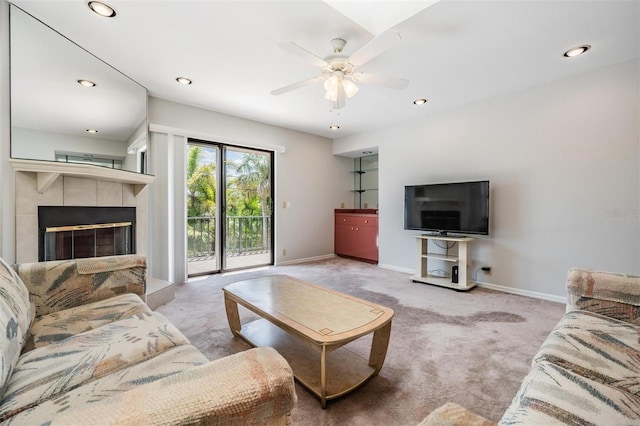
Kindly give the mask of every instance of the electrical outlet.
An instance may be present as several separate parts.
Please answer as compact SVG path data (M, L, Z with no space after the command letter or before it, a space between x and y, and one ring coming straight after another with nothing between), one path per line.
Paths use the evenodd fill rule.
M286 256L287 254L286 249L282 249L282 256Z
M345 205L345 203L343 202L340 203L340 208L343 209L344 209Z
M491 273L491 267L487 266L485 266L480 269L488 275L492 274Z

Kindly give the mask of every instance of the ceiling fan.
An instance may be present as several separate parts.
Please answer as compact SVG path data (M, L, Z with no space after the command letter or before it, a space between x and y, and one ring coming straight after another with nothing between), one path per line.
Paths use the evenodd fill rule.
M381 34L362 47L350 56L346 56L342 52L346 44L345 40L341 38L335 38L330 41L334 52L323 58L319 57L293 42L280 43L279 47L291 53L305 58L321 68L319 75L271 91L271 95L280 95L324 80L325 98L329 100L331 109L340 109L344 107L346 98L354 96L360 90L355 83L370 84L399 90L408 87L409 80L355 71L372 59L401 41L401 37L399 33L392 31L388 31Z

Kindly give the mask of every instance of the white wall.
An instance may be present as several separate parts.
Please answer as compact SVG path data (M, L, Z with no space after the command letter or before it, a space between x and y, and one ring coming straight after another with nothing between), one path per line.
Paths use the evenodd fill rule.
M472 246L472 276L478 267L486 265L493 267L491 275L478 274L479 281L509 288L564 297L567 268L574 266L640 273L640 122L639 69L637 60L580 75L573 78L499 97L440 114L334 141L333 153L343 153L374 144L379 147L380 227L380 265L409 271L414 269L414 232L403 230L403 185L487 179L491 180L491 237L478 239Z
M352 188L352 159L333 156L331 140L317 136L201 109L151 97L149 101L149 121L152 132L148 155L158 177L166 172L162 168L171 167L176 180L184 168L184 164L172 163L168 160L156 165L158 150L175 151L176 147L176 136L184 136L225 143L275 150L275 263L282 263L333 254L333 209L339 208L342 201L349 207L353 203ZM158 185L153 185L150 197L152 203L167 204L159 198L174 199L182 207L185 193L179 194L176 186L172 189L168 182L163 186L161 178ZM154 263L171 262L178 271L183 261L178 253L173 254L161 244L154 244L154 249L161 250L160 258L154 258ZM176 234L182 232L167 215L166 210L158 208L151 215L151 223L173 223L170 228ZM168 266L166 271L157 270L156 277L180 281L179 273L170 274ZM285 201L290 203L290 208L282 208ZM165 278L165 273L174 276ZM288 253L284 257L283 249Z

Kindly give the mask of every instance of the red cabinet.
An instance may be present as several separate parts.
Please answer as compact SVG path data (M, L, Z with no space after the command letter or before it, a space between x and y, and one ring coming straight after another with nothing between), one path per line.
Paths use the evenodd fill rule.
M342 213L335 213L335 225L334 248L335 253L342 256L352 257L371 262L378 262L378 216L374 214Z

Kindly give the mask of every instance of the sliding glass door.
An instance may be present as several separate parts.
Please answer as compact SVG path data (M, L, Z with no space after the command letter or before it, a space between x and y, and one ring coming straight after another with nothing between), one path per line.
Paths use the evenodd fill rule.
M272 168L271 153L253 150L225 147L225 208L224 213L225 219L225 256L224 263L225 269L236 269L273 264L272 237L272 225L273 221L272 206Z
M201 141L190 140L187 170L187 207L188 275L193 276L273 264L273 187L272 183L273 169L273 154L269 152Z
M188 145L187 168L187 270L188 276L202 275L220 271L221 267L220 258L217 254L220 252L219 238L217 230L219 229L219 194L218 185L220 181L219 170L217 166L220 162L220 149L215 145L199 143L190 141Z

